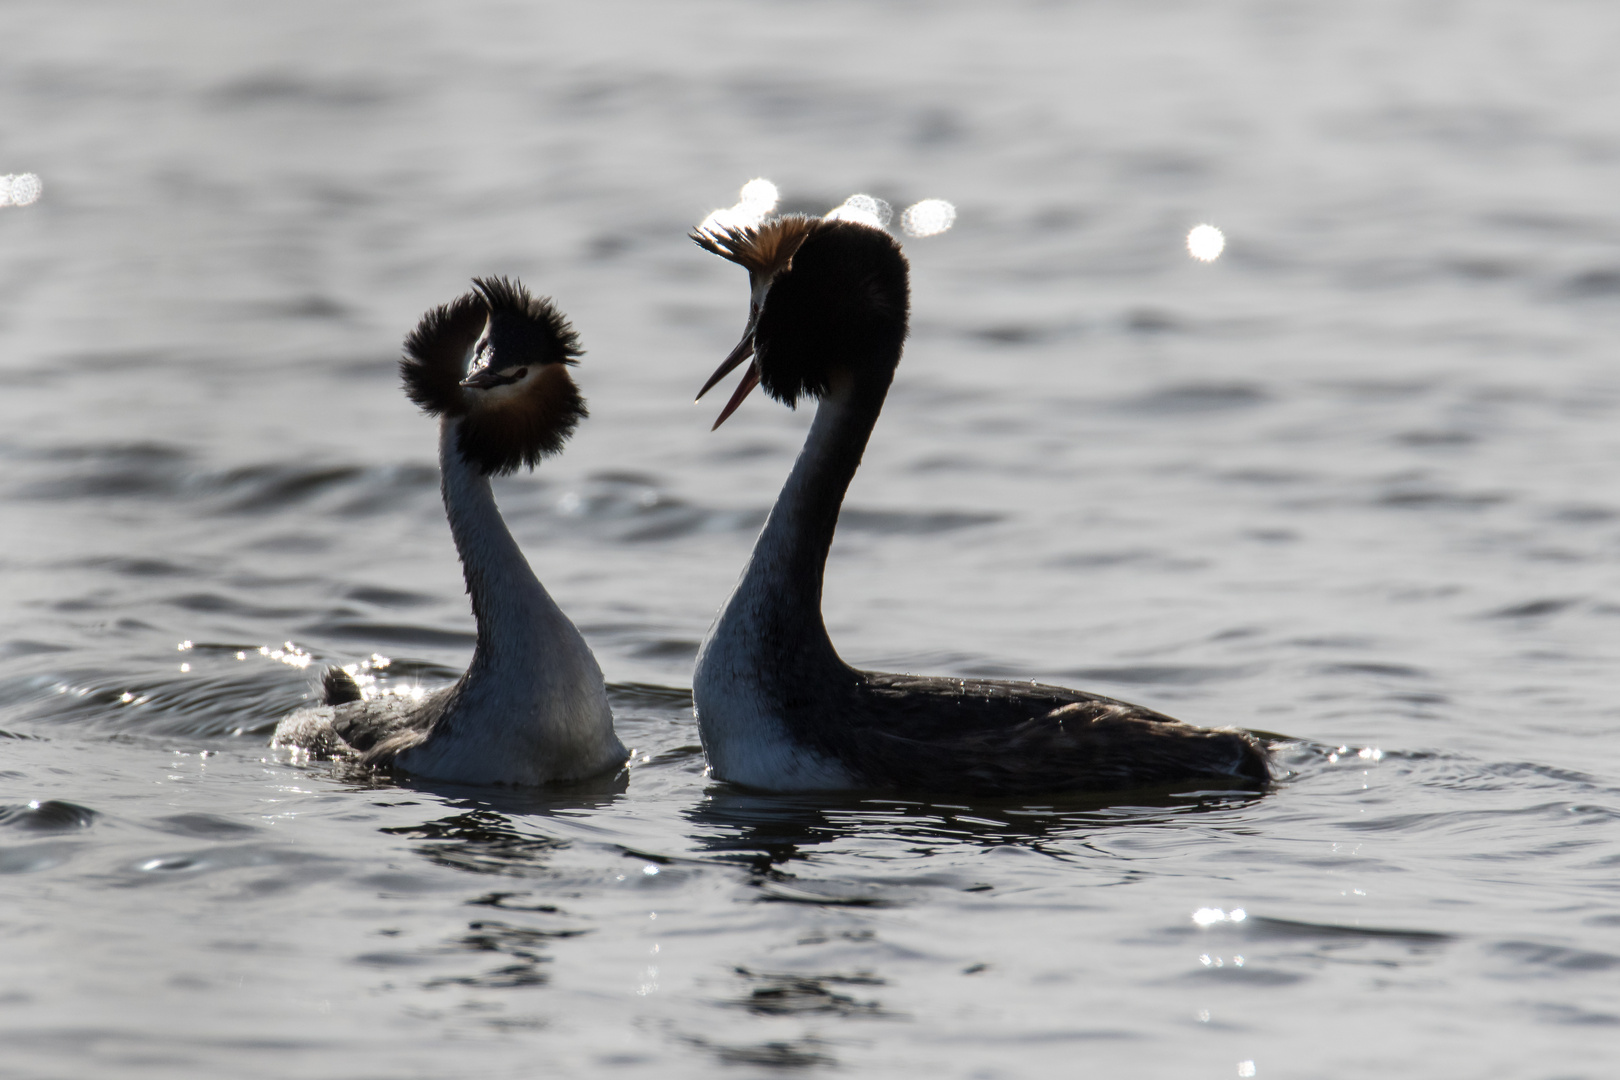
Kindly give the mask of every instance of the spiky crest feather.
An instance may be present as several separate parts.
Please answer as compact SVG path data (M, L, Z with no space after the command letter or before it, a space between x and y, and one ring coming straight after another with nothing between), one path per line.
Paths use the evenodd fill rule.
M788 268L795 253L816 227L822 224L822 219L796 214L769 219L754 227L729 227L709 230L697 229L689 234L690 238L707 250L745 267L756 277L770 277Z
M560 451L579 421L589 414L566 369L583 353L577 334L549 297L533 297L521 283L504 277L474 279L475 290L427 312L405 341L400 370L407 397L431 415L460 419L458 449L486 475L505 475L522 466L533 467L545 456ZM463 387L475 346L487 336L487 355L498 370L539 367L524 394L485 402L479 393Z

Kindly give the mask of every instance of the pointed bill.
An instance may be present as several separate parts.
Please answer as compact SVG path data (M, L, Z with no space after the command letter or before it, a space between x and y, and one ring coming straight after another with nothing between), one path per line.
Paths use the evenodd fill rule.
M752 357L754 349L754 320L751 319L743 337L704 384L694 400L699 400L732 370L746 360Z
M737 409L752 390L759 385L761 376L757 362L751 362L733 395L711 428L711 431L716 430Z

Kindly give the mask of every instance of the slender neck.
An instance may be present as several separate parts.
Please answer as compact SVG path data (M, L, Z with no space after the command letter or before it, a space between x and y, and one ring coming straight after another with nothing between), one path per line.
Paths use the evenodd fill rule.
M520 650L529 643L537 597L546 597L543 589L505 523L494 500L488 477L463 457L457 446L461 420L447 417L441 421L439 448L442 496L455 545L460 557L478 631L472 668L486 666L500 656Z
M738 592L753 598L753 620L764 639L776 642L783 656L797 662L830 661L841 665L827 635L821 610L825 566L845 494L857 470L884 401L892 375L861 381L847 375L835 379L829 393L822 399L804 445L760 535Z

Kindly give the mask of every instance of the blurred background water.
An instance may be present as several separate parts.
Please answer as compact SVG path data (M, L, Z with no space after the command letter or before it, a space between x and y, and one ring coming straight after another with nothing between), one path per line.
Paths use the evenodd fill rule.
M17 0L0 9L0 173L38 172L44 197L0 214L0 1076L392 1078L801 1074L880 1077L1609 1076L1620 1037L1620 752L1613 741L1620 634L1620 65L1620 8L1594 1L849 3L72 4ZM985 805L746 796L705 780L687 692L694 649L734 579L809 421L758 398L714 435L688 400L743 327L742 273L690 245L684 231L760 174L780 185L788 208L823 212L854 192L956 203L955 230L912 243L914 334L838 534L826 589L830 632L857 665L1081 684L1186 718L1284 733L1287 780L1261 799L1197 796ZM309 697L317 662L389 657L386 682L439 685L466 663L473 628L437 496L433 430L396 388L397 344L420 314L486 273L519 275L571 315L589 351L577 374L594 413L562 458L498 486L508 521L603 663L634 764L627 779L553 793L385 783L292 763L265 747L276 717ZM1203 220L1226 230L1227 253L1208 266L1188 259L1182 239Z

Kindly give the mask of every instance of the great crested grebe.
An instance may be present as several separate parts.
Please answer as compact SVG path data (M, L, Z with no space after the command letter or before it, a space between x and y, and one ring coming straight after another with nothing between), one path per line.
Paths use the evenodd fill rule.
M820 400L811 429L737 585L701 647L694 675L694 702L704 748L715 778L766 791L890 790L991 796L1120 789L1203 778L1251 788L1269 781L1268 755L1255 738L1236 729L1200 729L1138 706L1081 691L1030 683L901 675L856 670L842 661L828 638L820 609L824 569L844 495L855 474L901 357L909 317L908 265L894 238L866 223L789 215L769 219L754 227L701 226L691 236L700 246L748 269L752 287L751 313L742 339L698 395L751 357L740 385L714 424L717 429L756 385L790 406L805 395Z
M475 280L476 291L428 312L406 340L400 370L408 398L440 419L439 446L442 497L472 603L478 633L471 664L458 682L417 701L395 698L365 700L353 679L337 667L326 670L324 704L288 715L278 726L273 742L440 780L531 785L592 777L621 767L628 754L615 733L601 670L579 632L542 587L501 517L488 480L557 453L587 410L567 370L580 354L578 337L548 298L533 298L520 283L494 278Z

